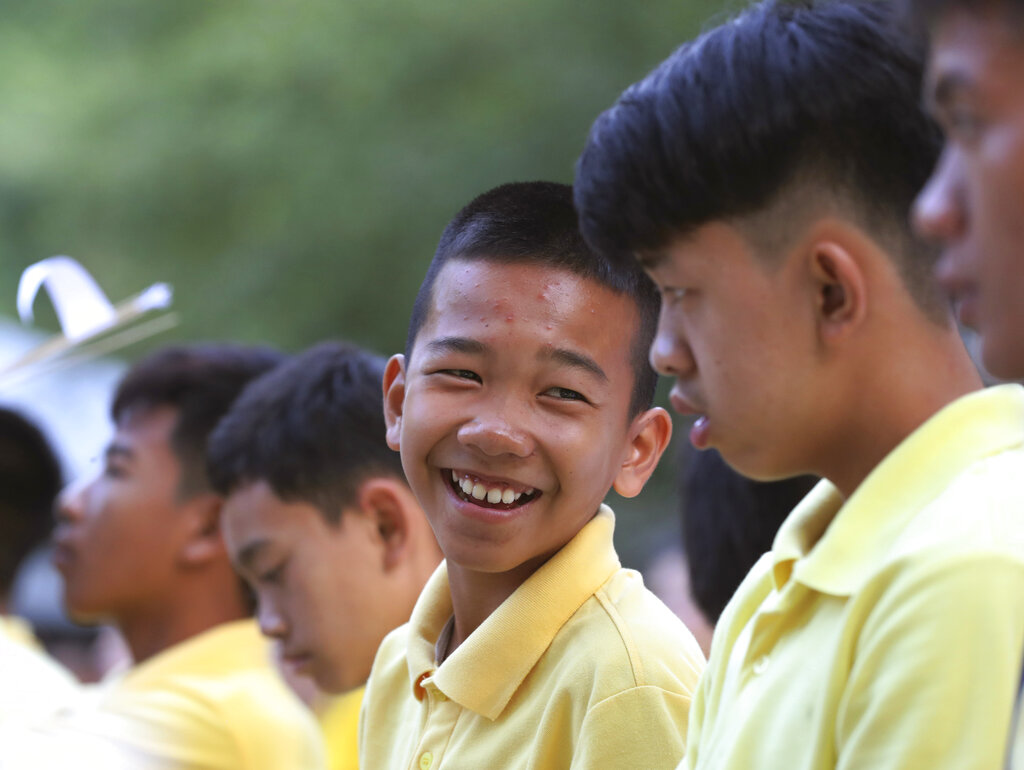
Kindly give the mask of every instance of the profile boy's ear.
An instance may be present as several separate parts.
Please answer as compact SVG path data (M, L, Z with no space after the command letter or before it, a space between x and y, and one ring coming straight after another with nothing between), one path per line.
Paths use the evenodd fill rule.
M624 497L633 497L639 494L656 467L670 441L672 433L672 422L666 410L660 407L654 407L635 417L631 426L625 459L613 483L613 488Z
M816 292L816 316L820 339L826 343L834 342L844 337L862 322L867 313L867 282L863 267L848 249L838 241L822 240L814 243L811 255L810 269Z
M383 391L383 403L386 426L386 440L389 447L396 451L400 449L401 423L403 410L405 390L405 360L403 354L396 354L389 359L386 366L382 383Z
M380 549L382 570L386 572L398 567L407 557L412 546L412 516L418 512L415 499L405 482L388 476L370 477L359 485L357 496L357 504L374 529L373 539Z
M205 492L197 495L189 501L183 517L184 533L184 541L180 553L180 561L187 566L198 566L217 559L228 558L220 527L220 518L224 499L212 492Z

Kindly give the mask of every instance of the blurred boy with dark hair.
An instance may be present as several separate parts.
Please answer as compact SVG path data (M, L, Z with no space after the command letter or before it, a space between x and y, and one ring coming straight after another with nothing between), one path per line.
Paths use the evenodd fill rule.
M460 211L446 228L415 303L405 354L390 359L384 378L388 443L400 452L405 473L434 530L446 559L424 589L409 623L385 638L368 684L360 733L362 767L567 767L672 768L682 754L690 695L704 658L688 630L643 585L638 574L621 568L612 544L613 514L601 501L612 486L623 496L638 495L669 441L672 426L664 409L650 408L656 377L644 360L656 319L657 297L636 265L606 266L594 260L580 237L569 186L537 182L504 185L481 195Z
M284 663L296 674L310 674L320 688L329 693L355 692L336 701L324 718L324 729L333 768L357 766L357 723L363 685L368 677L376 651L386 633L407 621L421 589L442 558L432 531L405 480L400 459L386 444L381 388L385 359L346 343L324 343L296 356L250 385L213 432L208 449L208 468L214 488L225 497L223 527L229 555L258 595L260 629L281 644Z
M315 768L323 765L322 747L313 717L286 687L273 666L270 647L251 618L251 599L231 566L220 533L222 498L211 489L204 467L207 436L247 383L283 361L277 352L226 344L163 348L132 367L118 386L111 411L116 432L106 451L101 472L87 484L65 494L59 507L55 561L65 580L65 602L72 617L81 620L111 620L122 633L134 658L134 667L104 685L95 702L39 728L47 748L94 767L79 746L106 746L125 766L143 768Z
M0 724L9 717L30 708L50 708L73 696L75 682L71 674L47 656L27 623L9 614L11 591L19 568L30 553L48 539L53 524L52 507L62 484L61 466L49 443L37 426L15 411L0 408Z
M912 238L905 215L938 154L939 135L917 106L922 63L884 3L761 3L681 48L596 121L577 169L577 200L585 236L610 259L639 260L662 292L661 320L650 358L659 370L676 378L671 398L678 411L699 415L689 436L697 448L715 447L742 474L764 480L809 473L825 478L785 521L768 554L752 569L721 617L691 718L687 760L692 768L991 768L1001 759L1024 635L1024 485L1024 389L1013 385L984 390L931 276L932 252Z
M776 533L787 516L818 480L811 475L771 481L757 481L739 474L727 464L715 449L686 453L682 477L682 517L683 541L691 592L700 610L712 626L716 624L729 600L748 573L765 552L770 550Z

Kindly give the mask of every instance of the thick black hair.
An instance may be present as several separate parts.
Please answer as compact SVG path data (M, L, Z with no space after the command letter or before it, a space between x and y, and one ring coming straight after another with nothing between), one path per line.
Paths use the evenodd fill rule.
M35 424L17 412L0 407L0 599L9 592L20 564L29 553L48 538L53 525L53 504L62 486L61 465L46 437Z
M790 201L783 215L764 218L746 233L756 247L758 237L777 238L769 230L793 230L808 210L832 203L864 225L889 251L917 303L937 316L946 310L930 278L934 251L914 239L908 221L912 201L929 176L941 148L941 133L919 104L924 52L898 21L899 15L890 3L862 0L788 2L770 0L752 5L730 21L681 46L649 75L629 88L594 123L577 166L575 193L583 234L592 247L607 258L630 260L637 252L662 249L673 239L712 221L739 222Z
M224 344L201 344L186 346L170 346L152 353L130 369L118 386L111 409L112 420L118 423L139 411L146 411L166 406L177 410L177 419L171 438L171 446L183 469L179 495L188 497L211 489L205 466L207 440L213 429L248 383L281 363L286 358L282 353L266 348Z
M715 450L683 453L682 494L683 544L687 562L691 592L698 607L711 624L716 623L726 605L746 575L763 553L771 549L777 531L787 516L818 481L814 476L800 476L784 480L765 482L751 480L734 471Z
M487 261L506 264L523 263L567 271L630 298L636 305L639 322L630 350L635 378L629 416L635 416L651 405L658 378L648 363L648 351L656 332L659 298L653 285L634 262L610 263L597 257L588 247L581 235L571 186L541 181L505 184L480 195L458 212L445 229L414 303L405 350L406 361L410 360L418 333L431 311L434 284L443 267L452 260Z
M208 448L208 472L214 488L223 496L256 481L265 481L279 499L309 503L318 508L328 522L338 523L343 509L354 501L359 484L369 477L386 475L405 481L400 456L386 445L382 387L385 359L346 342L324 342L304 352L249 385L212 434Z

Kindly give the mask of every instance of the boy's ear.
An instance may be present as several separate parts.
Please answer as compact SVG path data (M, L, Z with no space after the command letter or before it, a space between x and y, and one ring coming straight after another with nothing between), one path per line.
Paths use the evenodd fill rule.
M867 282L863 267L848 249L839 242L831 240L821 240L814 243L810 255L810 271L815 293L815 313L819 340L827 346L844 338L862 322L867 313Z
M646 411L634 418L630 432L630 438L625 459L613 483L613 488L624 497L633 497L639 494L657 465L671 438L672 432L672 423L667 411L659 406Z
M415 500L405 483L395 478L382 476L370 478L361 483L357 492L357 504L362 514L367 517L367 524L373 528L371 537L381 550L381 571L388 572L399 566L407 556L412 546L412 516L417 512Z
M403 410L405 390L405 360L403 354L396 354L389 359L386 366L383 379L383 404L386 427L386 440L389 447L397 452L400 448L401 424Z
M180 561L187 566L199 566L218 559L227 559L227 553L220 527L220 518L224 499L212 492L203 492L189 500L184 515L186 529L184 542L180 552Z

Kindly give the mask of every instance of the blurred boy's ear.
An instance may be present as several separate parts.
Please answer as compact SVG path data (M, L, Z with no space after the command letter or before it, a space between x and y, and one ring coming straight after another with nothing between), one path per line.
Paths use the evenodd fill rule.
M357 492L357 505L364 515L368 516L375 529L375 539L381 550L383 571L389 571L400 565L404 559L409 558L410 550L415 547L416 517L423 518L412 492L404 481L386 476L376 476L361 482Z
M202 565L214 559L227 559L227 552L220 529L220 517L224 499L212 492L204 492L197 495L187 502L181 518L184 540L180 552L180 559L182 564L194 566Z
M389 447L397 452L400 448L401 425L405 387L405 364L404 355L396 354L389 359L386 366L383 379L383 395L384 413L386 425L386 440Z
M653 472L670 441L672 432L672 422L666 410L660 407L655 407L640 414L632 421L625 458L613 484L614 490L624 497L633 497L640 493L649 477Z

